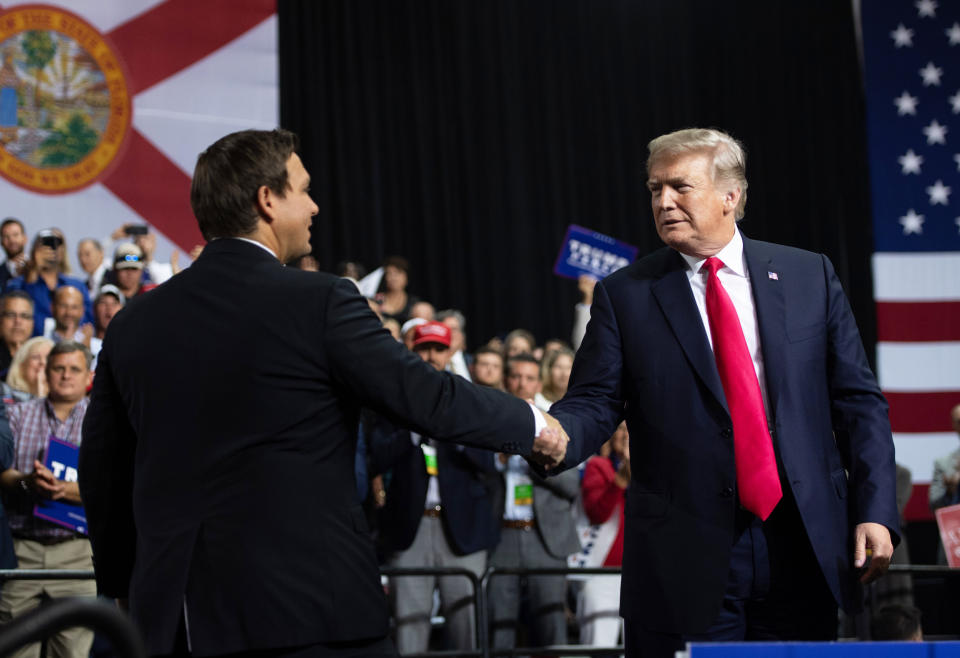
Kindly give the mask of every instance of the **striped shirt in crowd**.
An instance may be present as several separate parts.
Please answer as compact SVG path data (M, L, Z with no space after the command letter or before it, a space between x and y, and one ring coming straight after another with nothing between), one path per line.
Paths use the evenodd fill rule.
M52 405L46 397L8 406L8 417L15 444L14 468L25 474L33 473L35 458L43 463L50 436L77 446L81 443L81 429L89 399L85 396L73 408L65 421L61 421L55 414ZM6 507L10 527L14 537L37 540L61 537L65 539L78 536L75 532L50 522L33 516L33 509L36 503L36 497L19 494L8 494Z

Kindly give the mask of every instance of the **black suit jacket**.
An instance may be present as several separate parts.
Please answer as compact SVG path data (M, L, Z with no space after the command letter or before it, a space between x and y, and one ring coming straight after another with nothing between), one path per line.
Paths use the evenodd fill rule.
M526 403L432 369L390 337L349 280L287 268L260 247L238 239L212 241L192 267L147 294L134 299L111 322L100 357L80 455L80 489L86 507L100 591L108 596L129 597L132 616L143 632L149 654L169 653L185 603L193 653L204 655L382 636L387 632L387 610L371 539L356 495L354 465L359 409L365 405L426 435L509 452L530 452L535 424Z
M717 368L688 280L686 264L677 252L664 248L615 273L597 285L586 335L574 362L568 394L550 409L570 435L566 464L573 465L590 456L625 417L629 426L632 476L626 495L621 615L629 621L660 632L693 633L707 629L719 611L728 574L737 505L732 423ZM759 328L774 441L783 487L791 491L827 584L843 608L856 611L860 601L853 563L852 527L859 522L886 524L897 543L899 527L895 497L894 451L886 404L867 362L851 310L829 260L823 255L743 238Z
M441 519L452 550L460 556L495 547L499 540L499 524L492 513L492 494L499 478L494 462L495 455L490 451L450 444L435 444L437 454L438 482L442 507ZM371 470L375 474L390 471L386 503L379 515L380 540L385 551L401 551L410 548L422 519L429 480L422 450L412 443L410 430L398 429L387 423L381 423L370 431Z

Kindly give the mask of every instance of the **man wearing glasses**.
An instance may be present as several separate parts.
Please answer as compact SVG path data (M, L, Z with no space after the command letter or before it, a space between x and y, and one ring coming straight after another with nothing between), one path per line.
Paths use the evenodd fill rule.
M0 335L4 345L0 348L0 378L5 378L14 354L19 348L33 333L34 321L34 306L33 301L27 293L19 290L7 292L0 300L2 307L0 314Z

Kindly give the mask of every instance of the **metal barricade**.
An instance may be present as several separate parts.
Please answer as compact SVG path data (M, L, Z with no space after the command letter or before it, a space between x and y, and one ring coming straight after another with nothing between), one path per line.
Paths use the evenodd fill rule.
M464 656L485 658L546 653L558 656L614 656L624 654L623 646L599 647L584 645L567 645L544 647L522 647L494 650L490 647L487 618L488 587L491 579L499 575L535 576L540 575L620 575L620 567L575 568L487 568L482 577L464 568L404 568L382 567L380 574L389 577L424 576L459 576L469 579L474 591L474 612L477 629L477 648L473 651L437 651L420 654L408 654L409 658L442 658ZM80 599L60 599L43 606L0 629L0 656L62 628L83 625L109 636L124 658L140 658L143 654L136 632L123 613L104 602ZM94 579L93 570L29 570L0 570L0 579L46 580ZM960 569L933 565L890 565L888 572L953 579L960 578ZM868 607L876 607L876 592L870 587L867 598ZM129 633L133 633L135 644L131 644ZM117 628L118 618L125 628Z
M381 575L389 577L432 576L458 576L465 577L470 581L473 591L477 649L471 652L457 651L437 651L420 654L404 654L405 658L438 658L464 656L485 657L487 644L486 608L481 583L481 578L468 569L451 567L416 568L396 567L382 567L380 571Z
M484 658L492 656L506 656L544 654L548 654L556 656L579 656L583 655L598 656L618 656L624 654L624 649L621 644L614 647L595 647L588 645L564 645L544 647L522 647L494 650L487 643L484 647L485 651ZM621 567L567 567L545 568L504 568L488 567L481 581L483 603L487 602L489 583L492 578L498 575L519 575L523 576L550 575L620 575Z
M129 618L113 605L99 600L76 598L62 598L53 601L17 618L0 628L0 655L7 655L28 644L41 641L58 631L68 628L80 626L89 628L107 637L112 643L115 652L122 658L145 658L146 654L138 633Z

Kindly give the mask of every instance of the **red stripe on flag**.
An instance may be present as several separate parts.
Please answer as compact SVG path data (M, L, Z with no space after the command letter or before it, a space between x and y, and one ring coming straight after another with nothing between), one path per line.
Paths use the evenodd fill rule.
M880 302L876 303L878 340L891 342L950 341L960 341L960 301L946 301L942 302Z
M132 129L127 138L126 150L117 166L101 182L117 196L184 251L204 242L200 233L189 202L191 179L185 173L136 130Z
M251 29L276 12L276 0L169 0L113 29L108 36L120 52L130 74L129 91L134 95L167 78L212 53ZM160 41L176 44L172 47L162 47Z
M914 484L913 487L911 497L906 506L904 512L904 519L907 521L927 521L934 520L934 516L929 507L929 484Z
M893 432L911 433L952 432L950 413L955 405L960 404L960 391L922 392L883 392L890 405L889 416Z

